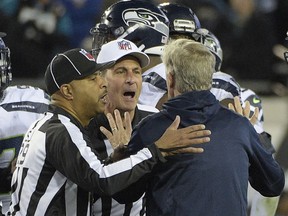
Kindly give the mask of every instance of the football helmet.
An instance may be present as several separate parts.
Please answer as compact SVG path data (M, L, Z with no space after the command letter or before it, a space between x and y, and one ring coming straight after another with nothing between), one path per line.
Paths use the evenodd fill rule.
M210 31L204 28L198 28L200 29L196 29L192 34L193 39L205 45L215 56L216 60L215 69L216 71L220 71L221 66L223 58L223 53L220 42L219 41L217 37Z
M99 23L93 28L90 31L93 37L92 48L92 53L95 57L99 51L103 43L105 43L114 39L121 39L121 38L129 40L135 43L141 51L143 51L147 54L162 55L163 46L167 43L169 36L169 27L168 29L169 22L165 14L155 5L146 1L136 0L122 0L111 5L102 15Z
M167 17L169 21L169 34L172 35L174 34L187 35L189 38L191 33L195 31L195 29L200 28L201 26L198 18L194 12L188 7L179 4L173 3L163 3L158 5L158 8L162 10Z
M218 71L214 73L213 72L212 81L212 85L211 92L213 93L217 100L221 101L227 99L231 99L232 101L235 96L239 96L241 99L241 88L240 86L234 78L230 75L229 74Z
M8 47L5 44L2 38L6 36L6 34L1 32L0 33L0 92L1 92L11 83L12 79L11 66L10 55L10 51Z

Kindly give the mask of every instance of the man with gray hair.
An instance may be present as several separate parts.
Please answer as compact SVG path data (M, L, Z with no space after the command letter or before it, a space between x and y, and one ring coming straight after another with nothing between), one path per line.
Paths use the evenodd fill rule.
M215 63L215 59L212 53L203 44L187 39L179 39L170 42L165 48L162 58L166 69L168 95L169 99L163 106L163 110L146 118L136 127L131 140L131 144L128 144L128 150L132 153L144 147L146 143L151 143L158 138L178 114L181 118L180 127L196 124L205 124L212 134L209 144L200 144L205 151L201 154L182 154L166 157L167 162L155 166L150 174L140 180L135 186L125 190L121 201L139 196L141 188L146 188L147 216L176 215L198 215L213 216L217 215L226 216L246 216L247 210L247 192L248 182L263 195L271 197L277 196L282 192L285 181L283 171L270 152L261 145L257 133L248 119L222 106L210 91Z
M201 148L193 148L191 139L200 136L199 140L211 132L199 130L205 126L196 126L197 133L194 128L177 129L180 121L179 117L176 118L174 124L169 127L159 141L133 155L125 155L125 145L129 140L132 131L130 117L127 112L122 123L119 110L114 110L115 121L110 113L106 114L112 131L110 132L102 126L100 130L109 139L110 143L118 147L105 161L98 159L98 153L90 147L96 145L90 140L87 127L91 119L98 114L104 111L107 93L107 82L103 76L103 72L114 65L114 61L107 62L98 64L92 55L84 49L76 48L56 55L51 61L46 70L44 78L47 91L51 97L51 103L46 113L31 125L25 135L17 158L16 167L12 177L11 185L12 189L12 201L8 215L65 215L74 216L91 215L91 194L95 193L101 196L108 196L121 190L130 184L134 183L157 163L165 162L164 156L176 147L185 147L177 150L178 153L182 151L189 152L202 152ZM203 141L209 141L209 137Z

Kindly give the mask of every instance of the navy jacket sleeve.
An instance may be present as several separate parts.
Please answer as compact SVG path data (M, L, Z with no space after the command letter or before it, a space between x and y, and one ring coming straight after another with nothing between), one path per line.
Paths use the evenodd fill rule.
M262 146L258 134L254 130L250 130L250 138L252 153L250 156L249 179L251 186L264 196L271 197L280 195L284 187L285 183L285 179L283 170L274 158L271 152Z

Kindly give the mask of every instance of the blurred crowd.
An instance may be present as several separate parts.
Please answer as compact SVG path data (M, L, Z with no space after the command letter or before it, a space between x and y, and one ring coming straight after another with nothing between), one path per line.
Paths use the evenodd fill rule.
M0 28L2 32L6 32L9 36L6 43L10 48L13 54L12 58L13 72L14 77L29 77L33 78L42 76L48 64L53 56L57 53L73 47L81 47L83 42L89 33L90 28L94 25L102 12L102 0L14 0L2 0L0 3Z
M274 82L279 83L286 87L288 82L288 67L283 60L283 51L287 46L285 39L286 32L288 28L288 0L171 0L170 2L183 4L190 7L196 14L201 21L201 25L215 33L220 40L224 55L222 69L233 76L238 80L254 80ZM54 54L75 47L81 47L90 49L91 39L89 31L97 22L105 8L117 1L110 0L106 1L99 0L15 0L0 0L0 29L8 34L7 43L13 54L12 58L13 72L14 77L26 77L33 78L42 76L46 66ZM167 1L153 0L157 4Z
M283 73L283 70L288 70L276 65L282 64L283 52L279 55L277 52L277 44L285 45L285 37L288 26L288 18L287 16L288 2L284 0L219 0L215 1L179 0L181 2L190 6L201 20L201 24L205 26L217 35L221 43L224 55L225 53L222 69L238 79L279 79L279 75Z

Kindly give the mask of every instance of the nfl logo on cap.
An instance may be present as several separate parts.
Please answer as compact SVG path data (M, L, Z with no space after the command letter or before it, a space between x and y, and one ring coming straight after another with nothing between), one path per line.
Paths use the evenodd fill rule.
M118 48L121 50L132 50L132 46L130 42L128 41L127 41L121 40L123 41L119 41L118 44Z
M100 51L97 57L97 63L104 63L108 61L112 61L116 62L125 56L133 56L137 59L139 60L141 67L144 67L148 65L150 61L149 57L143 52L132 42L128 40L124 39L117 39L107 43L102 46Z

